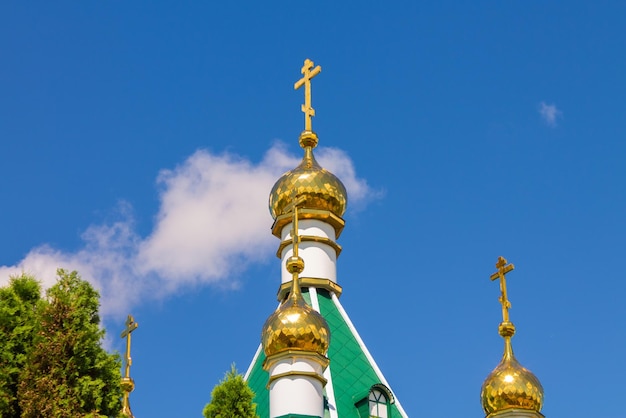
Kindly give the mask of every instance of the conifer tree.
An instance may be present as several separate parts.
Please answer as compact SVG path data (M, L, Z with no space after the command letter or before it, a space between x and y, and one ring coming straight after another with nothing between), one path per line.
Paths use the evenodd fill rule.
M31 350L34 332L36 310L41 301L41 288L36 279L31 276L24 274L20 276L11 278L8 286L0 288L0 416L6 418L21 418L21 411L17 397L18 381L19 375L27 361L28 354Z
M19 377L18 394L19 404L24 418L62 418L118 416L121 409L120 371L121 363L118 355L108 354L100 345L105 332L101 327L98 313L99 305L99 293L87 282L82 280L76 271L69 273L59 268L58 273L58 282L47 291L47 299L37 311L37 320L32 348L24 369Z
M237 372L234 363L230 371L226 373L224 379L217 385L213 389L211 393L211 402L204 407L203 414L205 418L258 418L256 411L256 404L253 403L254 393L244 379L242 375Z

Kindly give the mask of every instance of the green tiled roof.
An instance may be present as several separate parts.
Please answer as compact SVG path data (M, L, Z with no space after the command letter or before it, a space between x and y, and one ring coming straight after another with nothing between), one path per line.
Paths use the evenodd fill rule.
M265 359L265 356L262 349L259 349L259 353L251 367L247 375L247 381L251 389L254 391L255 395L254 401L257 405L256 411L260 418L269 418L269 392L266 387L270 375L261 367Z
M384 378L376 373L377 367L371 362L363 347L359 343L359 339L340 310L328 291L321 289L317 289L317 300L321 314L327 320L331 333L331 341L328 353L330 361L330 378L324 392L329 395L331 383L334 394L335 404L330 399L328 409L324 417L353 418L362 418L355 406L356 402L367 396L371 387L376 384L385 383ZM263 370L262 366L265 356L261 349L247 373L247 381L256 395L257 411L260 418L269 418L269 392L266 387L269 377L267 372ZM401 411L397 401L391 404L389 418L395 418L407 417ZM303 289L303 295L307 303L311 304L311 294L307 289ZM333 414L330 409L336 409L337 415Z

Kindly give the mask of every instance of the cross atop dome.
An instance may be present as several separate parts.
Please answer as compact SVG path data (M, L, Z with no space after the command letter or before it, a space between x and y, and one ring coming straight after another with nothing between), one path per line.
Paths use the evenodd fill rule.
M130 409L129 396L134 389L135 385L133 380L130 376L130 368L132 364L132 359L130 355L131 345L131 333L138 328L138 324L130 314L129 314L125 323L126 327L121 334L121 338L126 338L125 367L125 373L121 380L121 386L123 394L122 401L122 413L129 418L135 418Z
M507 293L506 280L505 275L514 269L514 265L512 263L508 264L507 260L504 257L500 256L497 261L496 265L497 271L490 276L490 279L493 281L499 278L501 294L499 300L502 306L503 323L507 323L510 322L509 317L509 311L508 311L511 306Z
M321 66L314 67L314 62L307 58L304 62L301 72L304 76L294 84L295 91L304 85L305 89L305 100L301 107L302 112L305 114L305 131L312 131L312 117L315 116L315 111L311 105L311 79L321 72Z
M504 340L504 353L501 361L485 380L481 389L481 402L487 418L521 417L530 418L544 418L541 412L544 394L542 385L539 380L532 372L521 365L513 354L511 339L515 333L515 326L510 322L508 310L511 306L508 300L505 275L514 269L514 265L508 263L504 257L500 256L496 263L497 271L490 276L491 281L500 280L500 295L499 300L502 306L503 320L500 324L498 330L500 335Z

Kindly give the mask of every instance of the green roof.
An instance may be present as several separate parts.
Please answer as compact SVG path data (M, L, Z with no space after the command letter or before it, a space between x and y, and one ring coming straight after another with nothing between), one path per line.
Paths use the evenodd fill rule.
M329 370L325 374L329 381L325 388L325 395L327 399L327 409L325 413L325 418L362 418L355 404L367 397L371 388L375 385L383 385L391 390L344 311L338 299L334 297L325 289L316 289L312 292L307 289L303 289L303 295L307 303L311 304L311 297L317 297L312 306L319 305L319 311L326 320L330 328L331 336L331 343L327 354L330 360ZM262 367L265 356L260 346L246 375L246 379L254 392L257 405L257 412L260 418L269 418L269 392L267 388L268 374ZM398 418L407 417L393 394L389 410L389 418Z

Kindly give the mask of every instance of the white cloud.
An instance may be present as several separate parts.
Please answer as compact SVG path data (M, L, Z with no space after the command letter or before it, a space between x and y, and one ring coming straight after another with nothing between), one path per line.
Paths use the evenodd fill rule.
M344 151L336 148L329 147L327 148L321 148L316 154L316 158L321 166L325 168L337 176L342 182L346 188L348 193L348 204L351 210L358 210L363 208L370 200L381 198L384 193L380 190L374 190L370 188L365 179L357 178L355 168L351 160Z
M228 287L237 287L237 276L251 263L262 262L271 258L277 244L270 232L271 220L267 206L269 190L280 175L298 164L301 157L287 154L281 144L275 144L265 155L262 161L255 164L241 157L227 153L214 154L204 150L197 151L176 168L163 170L158 175L157 182L160 188L160 205L152 232L146 237L139 236L135 230L131 205L125 202L119 204L117 210L119 217L117 221L89 227L82 235L83 247L74 252L64 252L45 245L32 249L25 258L13 266L0 266L0 285L6 284L9 276L27 272L42 280L45 289L55 282L55 272L58 267L77 271L101 292L103 316L122 316L140 301L163 297L195 284L217 284ZM352 162L345 152L331 148L321 148L315 151L320 164L336 174L344 183L347 188L351 205L362 206L379 195L367 185L365 180L357 177Z
M548 125L552 127L556 127L557 118L562 117L562 112L553 104L547 104L542 101L539 106L539 112L541 116Z

